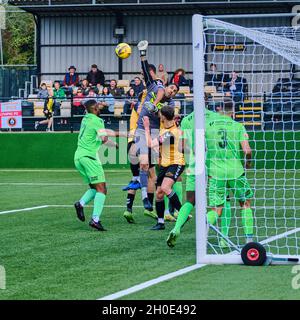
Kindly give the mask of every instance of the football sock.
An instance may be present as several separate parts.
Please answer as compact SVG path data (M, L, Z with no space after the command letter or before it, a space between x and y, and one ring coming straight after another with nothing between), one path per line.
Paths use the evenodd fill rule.
M97 192L95 196L94 203L94 208L92 218L95 222L98 222L102 213L106 196L105 194L98 192Z
M96 190L94 189L90 189L88 190L87 190L80 200L80 205L83 207L87 204L92 200L93 200L96 194Z
M148 198L152 206L153 206L154 198L154 193L147 193Z
M167 196L164 196L165 209L165 213L168 214L170 213L168 207L169 209L169 200Z
M193 209L194 206L189 202L186 202L181 208L178 215L175 226L175 228L178 232L186 222L188 218L188 217Z
M228 236L229 232L229 230L231 222L231 205L230 201L225 201L225 204L222 211L221 222L221 231L223 235Z
M252 237L253 235L253 228L254 222L252 210L251 208L246 208L248 209L243 209L241 210L242 218L242 222L244 229L244 233L246 237Z
M148 197L147 193L148 181L148 171L140 170L140 181L141 185L142 197L143 200Z
M175 210L180 211L181 206L181 202L180 202L178 197L176 193L173 190L168 196L169 200Z
M215 225L216 222L219 216L218 215L216 211L212 210L210 210L207 214L207 220L209 224L214 225Z
M139 164L132 164L131 162L130 166L133 178L134 177L140 176L139 175Z
M156 200L156 210L158 218L159 219L164 219L164 214L165 208L164 199L160 200ZM161 223L163 223L162 221Z
M179 199L180 203L184 202L183 201L183 189L182 182L180 181L178 182L176 182L173 186L172 190L176 193Z
M133 203L135 198L135 194L129 194L128 192L127 197L127 211L132 212Z

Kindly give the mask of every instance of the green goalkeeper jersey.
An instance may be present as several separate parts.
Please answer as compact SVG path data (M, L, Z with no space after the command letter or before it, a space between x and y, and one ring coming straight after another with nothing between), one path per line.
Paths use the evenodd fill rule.
M189 158L187 160L186 158L186 163L190 166L196 165L195 164L194 150L195 140L194 129L195 125L194 120L194 112L192 112L192 113L184 117L181 123L180 127L183 132L182 138L183 138L188 141L188 146L190 150Z
M180 127L183 132L183 136L182 137L186 140L187 140L189 148L190 148L190 154L189 161L186 160L190 167L191 166L195 166L195 153L194 155L195 149L195 123L194 112L192 112L192 113L183 118L182 122ZM208 120L219 116L220 115L215 112L213 112L205 108L205 121L207 122Z
M214 116L213 117L207 116L206 119L206 128L205 132L207 151L206 164L208 172L208 175L214 178L222 180L229 180L239 178L244 172L244 168L242 164L241 151L241 142L247 140L248 140L248 135L243 125L235 121L231 118L227 116L218 114L218 117Z
M83 157L87 157L98 158L97 155L98 150L102 143L102 140L97 138L106 135L105 130L104 121L100 118L93 114L89 113L84 116L82 121L79 134L78 139L77 149L75 153L75 160ZM103 130L103 132L100 131Z

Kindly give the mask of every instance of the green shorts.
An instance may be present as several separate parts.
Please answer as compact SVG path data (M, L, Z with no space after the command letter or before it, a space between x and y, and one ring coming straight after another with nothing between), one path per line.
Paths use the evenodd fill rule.
M195 192L195 170L194 166L189 166L186 170L186 191L191 191Z
M238 178L233 180L220 180L213 178L209 178L208 183L208 198L210 207L216 207L224 205L225 200L228 195L228 188L232 191L236 199L243 202L253 197L253 192L244 174Z
M84 182L85 183L89 184L93 184L104 183L105 181L105 176L103 168L101 163L98 158L89 157L85 156L87 157L82 157L78 159L75 159L75 166L83 178Z

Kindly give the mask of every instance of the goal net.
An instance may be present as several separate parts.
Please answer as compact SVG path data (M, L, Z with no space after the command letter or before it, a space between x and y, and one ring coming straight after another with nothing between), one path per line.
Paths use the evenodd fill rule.
M247 242L257 242L265 247L269 263L297 263L300 255L300 80L300 30L288 27L248 28L214 19L207 19L197 14L193 18L193 42L195 129L196 189L197 259L199 263L242 263L241 251ZM205 109L228 116L225 105L229 101L233 102L233 119L243 124L249 136L249 143L252 150L252 163L250 169L245 169L245 177L253 193L250 200L246 186L241 192L241 185L226 182L225 190L223 184L218 184L222 177L208 177L209 166L203 155L210 152L206 139L208 134ZM224 127L215 137L219 140L214 143L223 148L223 157L214 159L226 171L224 159L230 148L230 141L226 142L226 130L230 130L225 121ZM212 207L222 211L213 219ZM241 145L240 137L237 133L233 142ZM245 165L245 155L241 149L240 160ZM224 201L220 200L224 190Z

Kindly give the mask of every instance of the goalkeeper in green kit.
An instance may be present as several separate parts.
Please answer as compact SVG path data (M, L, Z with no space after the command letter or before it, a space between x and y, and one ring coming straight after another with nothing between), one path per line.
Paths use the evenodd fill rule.
M232 191L235 198L240 202L244 232L246 239L246 243L252 241L253 233L253 215L250 200L253 196L253 193L246 178L240 155L241 148L245 157L245 164L246 168L251 168L251 150L248 140L248 135L243 125L237 122L232 119L233 109L232 99L224 100L223 107L218 114L207 110L205 112L205 133L207 152L206 163L208 178L208 202L210 208L207 214L207 220L209 224L214 225L217 221L219 217L224 215L229 209L229 220L230 218L230 202L226 200L228 194L228 190ZM193 207L194 202L189 202L187 197L187 203L181 209L175 227L171 232L167 240L167 244L172 248L175 244L177 239L180 234L180 231ZM194 119L190 119L189 123L192 147L194 147ZM222 233L227 236L228 234L229 224L226 219L222 219ZM190 184L192 177L195 184L194 172L191 177L187 176L187 189L196 188ZM194 171L194 162L192 167Z
M78 202L75 203L75 207L77 216L80 221L85 221L84 211L83 209L90 201L94 200L94 206L92 218L89 224L90 226L98 231L106 231L99 220L102 213L107 193L105 178L103 168L98 156L98 151L102 143L104 143L109 146L118 148L118 144L108 139L109 136L117 136L112 130L105 130L104 121L99 117L101 109L96 100L89 100L84 104L87 112L82 121L78 139L78 146L74 158L75 166L81 175L85 183L89 185L90 187Z

